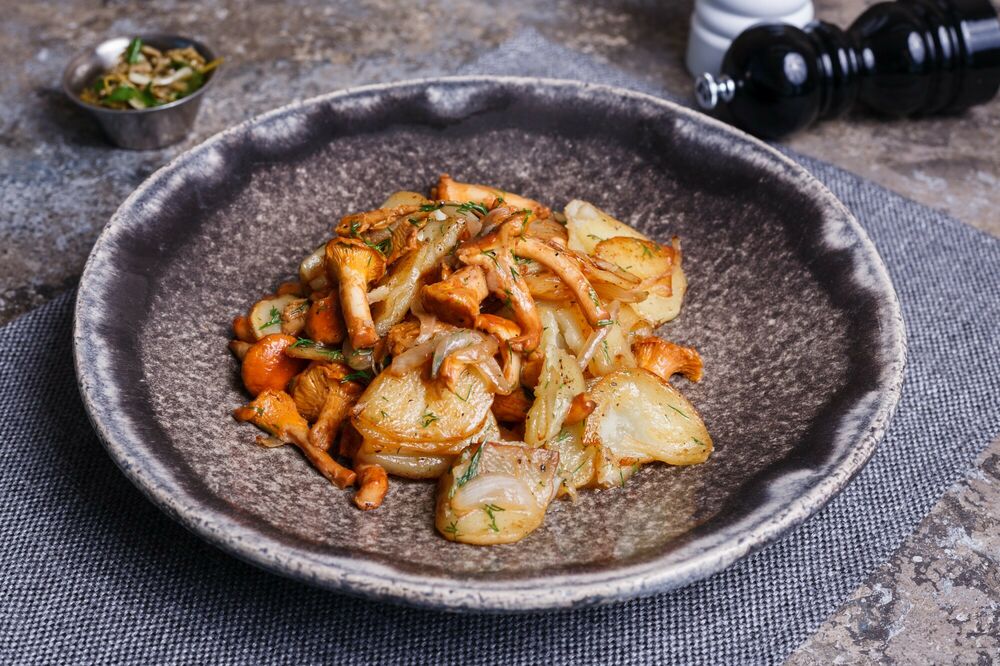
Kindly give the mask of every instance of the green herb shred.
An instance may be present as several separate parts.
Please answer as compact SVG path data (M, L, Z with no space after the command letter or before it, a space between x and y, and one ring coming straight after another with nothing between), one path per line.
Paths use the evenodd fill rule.
M473 211L484 216L490 211L483 205L472 201L468 201L460 205L457 210L458 213L463 213Z
M276 307L272 307L269 312L269 320L260 326L257 330L262 330L272 326L281 324L281 313Z
M457 480L456 487L460 488L470 481L476 475L481 455L485 445L481 443L479 447L470 459L469 463L465 471Z
M129 64L134 64L138 63L143 43L140 38L136 37L129 44L126 50L125 58Z
M353 381L364 384L368 384L373 377L371 371L367 370L362 370L350 373L343 378L342 378L340 383L345 383Z
M493 504L485 504L483 509L490 519L489 528L494 532L499 533L501 529L497 526L495 513L505 511L503 508Z

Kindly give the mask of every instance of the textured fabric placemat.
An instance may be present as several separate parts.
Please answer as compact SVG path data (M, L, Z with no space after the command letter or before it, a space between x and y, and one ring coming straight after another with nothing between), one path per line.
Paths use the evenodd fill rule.
M795 156L849 206L874 240L897 287L909 335L909 359L899 410L875 456L846 490L804 526L720 574L674 593L604 608L526 616L457 616L372 603L321 591L256 570L199 541L158 511L125 480L96 441L79 400L73 372L70 334L72 295L67 293L0 330L0 490L5 504L0 518L0 662L21 663L441 663L762 663L779 661L812 632L866 576L894 550L1000 428L1000 241L821 162ZM608 82L649 90L585 56L543 44L530 33L483 59L473 71L542 75Z

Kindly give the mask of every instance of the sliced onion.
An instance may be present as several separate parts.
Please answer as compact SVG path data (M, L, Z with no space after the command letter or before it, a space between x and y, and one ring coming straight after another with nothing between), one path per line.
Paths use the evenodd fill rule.
M501 206L490 211L481 221L481 228L477 234L473 234L473 237L481 237L492 233L500 223L512 214L513 210L505 206Z
M437 326L437 320L436 316L426 312L423 308L419 298L415 298L411 304L410 309L411 313L418 319L420 326L417 338L414 341L415 346L421 344L431 339L435 334Z
M446 335L440 339L434 349L431 373L432 378L437 376L441 366L446 357L458 350L463 348L486 343L486 336L476 331L463 329ZM494 341L494 353L497 346Z
M386 371L395 376L401 376L427 362L433 354L436 346L441 338L447 335L447 333L442 333L430 339L414 346L408 349L399 355L394 357L392 362Z
M635 303L644 301L648 297L649 292L638 289L626 289L614 284L606 283L601 283L594 280L593 285L599 296L604 302L613 300L625 303Z
M367 297L368 302L370 305L385 300L388 296L390 292L388 285L382 285L368 292Z
M498 364L494 358L490 357L483 361L479 362L472 366L482 377L488 384L487 388L492 392L504 395L509 395L517 385L505 377ZM516 373L514 378L519 378L519 373Z
M193 75L194 71L189 67L185 66L177 70L169 76L153 79L152 83L156 86L165 86L173 84L174 82L186 79Z
M480 509L485 505L501 506L506 510L531 510L537 508L537 500L525 483L519 478L503 474L486 473L477 476L458 489L451 499L451 506L457 512L462 513Z
M598 347L606 338L610 330L611 326L602 326L594 329L588 338L581 352L577 356L578 362L581 369L586 369L590 361L593 357Z

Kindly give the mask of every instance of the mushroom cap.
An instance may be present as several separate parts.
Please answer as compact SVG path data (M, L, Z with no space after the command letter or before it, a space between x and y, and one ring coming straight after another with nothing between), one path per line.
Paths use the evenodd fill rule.
M268 389L283 391L291 379L302 370L305 364L302 360L289 357L283 351L296 342L296 338L282 334L271 334L251 345L244 357L241 372L245 388L255 396Z
M358 239L337 237L328 242L326 247L327 269L337 281L342 281L342 276L348 272L352 272L363 276L366 283L380 279L386 272L386 258L379 250Z
M325 363L313 362L303 372L298 375L290 391L299 412L309 421L314 421L320 416L331 392L348 401L352 402L364 391L360 384L346 379L352 371L348 366L338 363Z
M633 342L632 349L639 367L649 371L667 382L673 374L680 374L693 382L699 382L703 374L703 362L699 354L694 348L681 346L654 336L643 336Z

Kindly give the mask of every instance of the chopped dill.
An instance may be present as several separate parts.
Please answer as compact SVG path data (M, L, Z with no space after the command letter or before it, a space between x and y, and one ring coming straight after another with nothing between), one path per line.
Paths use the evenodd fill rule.
M489 212L485 206L481 204L472 201L468 201L460 205L457 210L458 213L463 213L473 211L484 216Z
M470 459L469 463L464 473L457 479L456 486L460 488L474 478L477 472L480 459L485 445L480 443L480 446Z
M281 323L281 312L275 307L271 307L269 314L269 320L260 326L259 325L258 330L262 330L271 326L278 325Z
M495 513L505 511L503 508L493 504L485 504L483 509L490 519L489 528L494 532L499 533L501 529L497 526Z
M685 412L673 406L668 404L667 406L671 409L679 414L683 417L688 420L690 420L690 419L686 414Z

